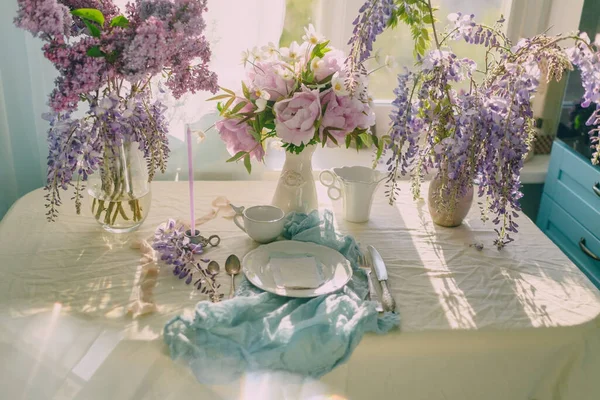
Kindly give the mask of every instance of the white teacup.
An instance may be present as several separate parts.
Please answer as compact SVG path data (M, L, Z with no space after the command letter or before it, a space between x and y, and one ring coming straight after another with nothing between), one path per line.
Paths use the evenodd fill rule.
M262 205L250 207L246 209L242 207L231 206L236 213L233 220L235 224L243 231L254 240L259 243L268 243L273 241L279 237L283 231L285 219L285 213L279 207L268 205ZM238 219L243 218L243 225Z

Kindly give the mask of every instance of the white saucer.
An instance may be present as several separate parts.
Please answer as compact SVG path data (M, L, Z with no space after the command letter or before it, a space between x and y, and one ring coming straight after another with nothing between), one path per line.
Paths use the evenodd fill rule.
M242 270L249 281L261 289L282 296L302 298L314 297L331 293L343 288L352 276L352 269L349 261L340 253L330 248L312 243L295 241L279 241L263 245L248 253L242 260ZM315 289L295 289L280 287L276 285L268 266L271 253L304 254L308 254L313 256L322 264L324 284Z

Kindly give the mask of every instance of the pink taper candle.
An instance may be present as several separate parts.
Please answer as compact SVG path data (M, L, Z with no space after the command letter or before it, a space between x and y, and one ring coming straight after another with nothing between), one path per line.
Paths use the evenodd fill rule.
M188 155L188 173L189 187L190 209L190 215L191 221L190 230L191 236L196 236L195 223L194 200L194 173L193 169L192 146L192 133L188 125L186 125L186 136Z

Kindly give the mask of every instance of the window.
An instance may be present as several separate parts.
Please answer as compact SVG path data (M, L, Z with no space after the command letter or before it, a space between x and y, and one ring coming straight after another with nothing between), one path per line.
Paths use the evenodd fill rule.
M561 107L560 120L557 129L556 135L564 141L568 143L587 158L591 158L590 140L588 133L591 128L586 126L585 123L595 108L593 104L584 109L580 107L581 100L584 91L581 84L581 79L579 70L571 71L566 80L566 87L564 91L564 95L560 103ZM583 5L579 27L579 31L587 33L589 37L593 39L600 31L600 3L594 0L586 0Z

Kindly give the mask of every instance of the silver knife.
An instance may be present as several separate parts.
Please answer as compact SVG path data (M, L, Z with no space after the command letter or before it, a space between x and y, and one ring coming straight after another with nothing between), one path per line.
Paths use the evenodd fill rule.
M396 307L395 301L390 292L387 281L388 280L388 276L385 264L380 254L374 247L369 245L367 248L370 254L373 267L375 271L377 278L381 284L382 292L382 304L385 311L389 311L394 312Z
M366 272L368 281L368 286L369 300L374 301L376 304L376 311L379 312L383 312L383 308L381 303L379 300L378 296L373 280L371 268Z

